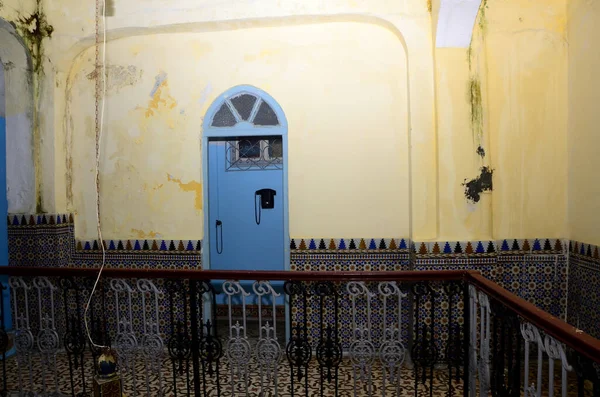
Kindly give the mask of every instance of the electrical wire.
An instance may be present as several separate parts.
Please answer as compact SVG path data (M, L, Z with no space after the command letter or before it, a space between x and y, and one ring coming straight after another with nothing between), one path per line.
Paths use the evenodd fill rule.
M99 177L101 141L104 124L105 98L106 96L106 0L102 0L102 13L103 35L102 58L102 64L101 75L98 71L98 64L95 65L97 74L95 78L102 78L102 89L101 110L99 120L99 129L96 138L96 153L95 176L96 198L96 209L97 231L99 241L102 254L102 263L85 308L84 315L84 322L88 339L91 345L96 348L106 348L106 346L96 344L93 340L88 325L87 316L92 299L96 290L106 263L106 251L101 229L100 212L100 194ZM98 39L95 45L98 46Z

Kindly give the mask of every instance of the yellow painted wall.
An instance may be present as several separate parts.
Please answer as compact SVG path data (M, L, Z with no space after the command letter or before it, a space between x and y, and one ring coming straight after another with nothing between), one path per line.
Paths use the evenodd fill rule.
M235 84L253 84L271 93L283 107L290 123L290 234L294 237L409 236L416 240L454 240L547 237L564 237L567 233L567 87L566 0L504 1L488 0L481 26L476 27L469 60L466 49L434 49L433 41L440 1L432 1L431 16L425 0L351 0L288 2L268 0L259 8L245 1L234 2L181 0L175 8L159 0L121 2L107 19L109 76L102 164L102 216L105 238L202 238L200 120L212 99ZM44 13L55 29L52 39L44 41L44 74L39 91L41 192L44 211L76 211L77 238L95 238L93 81L89 78L94 60L94 9L77 0L43 1ZM466 201L462 182L476 177L482 164L494 168L494 193L484 193L479 204ZM475 77L482 85L482 134L473 134L468 96L469 81ZM150 97L155 78L162 72L167 74L166 84ZM326 206L317 205L313 199L316 190L332 197ZM15 10L28 14L30 6L5 0ZM18 14L5 6L0 15L12 21ZM481 142L488 156L483 160L474 152ZM407 180L409 157L412 170L412 184ZM409 133L412 146L409 154L406 144ZM412 200L412 213L409 217L409 196Z
M495 238L565 237L567 232L566 218L567 154L565 149L567 142L567 81L566 0L541 0L526 2L512 0L508 2L488 1L487 19L484 50L487 58L485 63L487 92L485 96L488 110L487 123L490 135L491 153L491 162L496 171L494 180L495 186L493 197L493 233Z
M600 69L600 10L600 3L580 0L570 0L568 11L569 73L569 140L568 144L569 206L569 238L586 243L600 245L600 158L598 154L600 149L600 79L597 74Z
M436 96L438 125L439 177L439 215L440 229L439 240L456 240L491 239L491 193L482 193L479 203L473 203L465 198L464 180L474 178L484 161L476 152L478 141L471 128L470 115L470 104L468 97L470 75L468 64L467 50L460 48L444 48L436 50Z
M400 49L404 49L409 64L395 70L393 85L410 83L410 98L399 96L396 100L405 101L399 110L394 108L394 118L406 116L401 123L411 124L413 179L412 188L413 210L411 220L404 214L401 223L395 214L388 222L397 222L393 227L387 227L389 213L381 212L375 217L373 208L385 200L384 208L390 208L392 199L395 211L409 211L404 200L395 200L396 189L403 189L403 196L409 195L408 185L397 187L377 185L382 194L380 199L367 199L354 192L344 199L354 203L352 214L337 207L330 210L330 216L343 216L338 226L327 225L329 217L299 218L297 233L315 235L386 235L409 234L410 225L415 238L433 238L436 234L437 216L434 210L437 195L433 93L434 89L430 14L425 1L353 0L286 2L266 0L258 7L245 1L223 2L219 0L208 0L200 6L194 0L181 0L175 8L160 1L128 2L115 7L115 13L107 18L109 63L113 44L120 39L176 33L178 38L189 34L252 30L329 24L333 26L349 24L354 27L369 26L387 32L394 41L393 50L389 51L388 44L374 45L378 34L360 35L360 28L344 37L343 44L334 44L342 51L352 48L359 60L352 63L363 64L367 61L359 56L368 41L373 50L384 48L388 52L376 55L382 65L397 62L394 58ZM72 99L65 100L65 96L72 95L70 91L79 56L92 52L94 11L75 0L60 3L44 1L45 11L51 21L56 21L54 38L48 42L47 53L52 62L52 84L56 87L43 92L43 102L54 128L47 128L53 133L54 151L53 183L55 187L51 211L82 211L88 232L77 232L78 237L92 236L95 220L90 211L94 204L86 202L86 209L76 208L75 199L70 194L77 183L70 162L75 136L70 114L78 113L66 107L67 102L81 103L80 108L89 114L91 103ZM259 72L235 83L256 84L265 80L264 72ZM317 44L322 49L321 39L310 33L302 47ZM361 183L370 188L379 175L371 175ZM319 226L307 232L302 223L309 220ZM189 49L176 45L170 53L176 56ZM130 230L138 227L124 227L124 238L139 234ZM240 51L244 40L237 40L229 50ZM274 57L270 62L283 62L276 69L286 68L287 61ZM377 82L371 89L389 97L389 91L381 92ZM370 172L383 167L377 157ZM357 99L353 110L343 110L351 114L363 103ZM224 90L234 84L233 79L218 88ZM167 238L165 234L147 227L143 232L153 231ZM381 110L372 109L365 121ZM89 156L93 155L93 147L86 146ZM386 150L393 150L398 145L393 142ZM361 227L364 222L369 215L369 226ZM351 176L337 175L341 179L350 180ZM294 199L291 195L293 187L290 183L290 205ZM297 199L300 207L310 205ZM343 86L340 92L349 92L350 88ZM192 179L179 178L186 184ZM206 69L207 77L215 71ZM365 211L360 206L369 201ZM110 227L106 236L114 235ZM290 234L296 232L291 224ZM154 74L142 78L153 79ZM411 112L403 114L407 106ZM369 148L369 156L376 151ZM317 175L315 181L326 176ZM397 161L408 161L408 156ZM217 87L211 94L217 95ZM370 98L370 106L376 103Z
M295 237L314 236L353 237L370 236L395 237L409 235L408 135L406 64L406 53L397 36L388 30L372 24L338 23L190 34L170 34L134 37L111 41L108 46L108 91L105 114L107 121L102 143L101 180L101 203L104 238L201 238L203 213L200 144L202 118L213 99L232 86L249 83L268 91L283 108L289 123L289 184L290 234ZM79 56L69 78L67 109L68 136L72 143L73 204L77 238L95 238L94 140L93 69L93 48ZM167 78L155 89L156 77L164 73Z
M461 49L436 49L436 102L439 161L439 207L440 239L491 239L548 237L561 238L566 236L567 134L567 48L565 36L565 0L523 2L518 0L502 1L488 0L478 18L469 53ZM466 201L460 184L477 176L484 165L494 168L493 193L484 193L480 202L474 205ZM470 80L477 80L481 87L482 132L478 134L472 127L469 94ZM487 154L482 160L475 152L480 143Z

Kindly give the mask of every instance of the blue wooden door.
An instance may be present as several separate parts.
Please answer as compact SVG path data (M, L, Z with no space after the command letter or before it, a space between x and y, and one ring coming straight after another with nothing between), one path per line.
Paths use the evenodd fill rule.
M271 166L258 166L253 163L243 163L235 167L236 159L232 160L232 151L238 154L244 150L239 150L240 141L232 140L209 140L208 151L209 236L210 268L217 270L284 270L284 212L283 167ZM255 193L263 189L271 189L275 191L273 208L262 208L261 197ZM244 155L252 156L252 150L272 150L260 146L261 141L268 142L259 138L250 139L254 145L254 149L250 148Z

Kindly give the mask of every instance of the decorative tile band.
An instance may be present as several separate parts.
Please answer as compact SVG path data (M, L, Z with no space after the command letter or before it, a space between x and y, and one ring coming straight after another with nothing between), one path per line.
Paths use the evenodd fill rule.
M456 241L412 242L407 238L373 238L291 238L290 243L290 252L412 252L418 257L429 257L446 256L457 257L474 256L478 257L521 253L562 253L566 248L564 242L559 239L508 239L493 241L488 240ZM138 254L150 252L160 254L185 254L200 255L202 248L202 240L140 240L105 240L104 244L107 252L124 252ZM44 227L69 227L73 229L73 214L10 214L7 219L11 234L21 234L24 229ZM73 232L73 255L80 253L92 253L100 250L99 240L75 241ZM576 242L570 242L569 247L570 252L599 259L598 247Z
M9 227L14 226L19 226L23 227L28 226L51 225L61 226L62 225L73 225L73 214L12 214L7 216L7 223Z
M343 251L347 250L376 251L408 251L410 244L410 240L403 238L308 238L304 239L300 238L292 238L290 241L290 250L306 251L305 250L313 251L317 250L322 251Z
M14 266L81 267L98 267L102 259L98 241L76 242L72 214L20 214L8 216L9 265ZM105 258L107 267L132 268L181 269L201 269L201 240L131 240L109 240L104 242L107 249Z
M104 243L105 250L110 251L153 251L161 253L171 252L175 251L179 253L197 253L201 252L202 246L201 240L105 240ZM99 240L84 241L78 240L76 246L76 250L81 251L101 251Z
M574 241L569 241L569 252L574 255L587 259L588 261L595 262L600 264L600 247L595 245Z
M421 242L415 242L414 249L417 256L444 256L448 255L453 256L482 256L512 254L525 254L529 253L544 254L556 254L565 253L565 248L563 240L559 239L513 239L495 240L453 241Z
M424 256L490 256L507 254L546 253L564 253L566 247L561 239L512 239L496 240L450 241L416 242L411 244L411 240L407 238L348 238L344 239L334 238L295 238L290 240L290 248L292 252L331 252L342 251L346 252L352 250L372 252L407 252L411 251L419 257Z

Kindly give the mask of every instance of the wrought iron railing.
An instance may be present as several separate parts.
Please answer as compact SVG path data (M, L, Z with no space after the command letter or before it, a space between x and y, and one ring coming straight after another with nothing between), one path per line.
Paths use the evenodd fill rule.
M600 395L600 342L548 314L472 271L368 272L238 272L106 269L84 320L85 309L97 269L0 267L0 273L8 277L12 313L1 312L0 349L6 353L14 345L14 355L3 353L0 395L93 395L93 386L108 380L98 376L98 361L104 350L98 346L110 346L118 353L119 377L122 389L127 396L201 396L266 395L457 396L507 396ZM13 324L7 329L9 313Z

